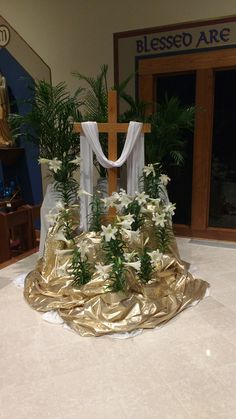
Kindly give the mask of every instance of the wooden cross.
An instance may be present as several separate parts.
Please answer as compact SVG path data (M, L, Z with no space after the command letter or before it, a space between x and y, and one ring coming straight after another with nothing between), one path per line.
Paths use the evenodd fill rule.
M117 93L114 89L108 92L108 123L98 123L98 131L102 133L108 133L108 159L113 161L117 161L117 133L126 133L128 130L128 123L121 123L117 122ZM110 195L117 190L117 168L108 169L108 191ZM74 131L78 133L82 133L83 131L80 123L74 123ZM146 123L147 124L143 124L142 132L147 133L151 132L151 125Z

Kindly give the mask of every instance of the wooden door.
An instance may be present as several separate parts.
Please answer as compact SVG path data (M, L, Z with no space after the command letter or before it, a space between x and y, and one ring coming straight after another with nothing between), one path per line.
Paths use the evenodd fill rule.
M138 81L139 99L153 104L156 99L156 80L158 76L194 72L196 79L196 85L195 104L197 109L195 123L193 152L192 175L191 212L191 221L187 224L175 224L175 228L176 234L194 237L200 237L214 239L236 241L236 228L234 227L221 225L217 226L212 223L212 216L209 217L210 209L214 200L212 190L213 186L212 177L212 146L214 114L215 80L218 71L229 71L236 68L236 48L227 49L188 54L183 54L165 57L140 59L138 66ZM235 211L233 205L231 212ZM149 111L152 112L151 106Z

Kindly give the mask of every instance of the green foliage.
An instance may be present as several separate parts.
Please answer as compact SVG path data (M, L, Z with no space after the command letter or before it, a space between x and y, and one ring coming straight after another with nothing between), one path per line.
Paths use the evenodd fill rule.
M73 173L77 168L77 164L72 162L79 154L79 143L78 136L73 129L73 121L78 118L78 108L80 104L75 96L71 97L67 91L65 83L60 83L54 86L43 81L37 81L32 88L34 92L33 98L27 101L31 109L26 115L13 118L14 122L19 129L19 122L21 125L21 130L28 140L38 144L40 151L40 157L51 160L56 159L61 162L61 166L57 171L50 170L55 182L55 188L62 198L65 205L68 206L71 202L75 200L77 186L76 182L73 178Z
M116 239L110 239L110 241L105 241L105 239L103 240L102 245L103 249L105 253L105 260L106 264L108 264L113 263L113 262L117 257L121 259L122 260L124 260L124 243L122 239L121 233L118 231L116 234Z
M64 209L60 211L60 220L62 224L62 230L63 230L65 234L65 238L68 240L71 240L74 244L74 228L73 228L75 224L73 222L73 217L72 210L68 208L64 208Z
M101 218L104 213L103 207L99 192L95 192L97 193L94 193L92 201L90 205L91 209L90 220L90 226L89 230L91 231L100 232L101 230Z
M145 194L149 195L149 197L154 199L159 198L160 192L160 180L159 178L162 172L162 165L158 163L157 164L153 164L153 169L155 173L155 177L153 173L150 173L148 176L144 173L141 178L140 181L141 186Z
M125 101L128 106L128 108L124 113L120 115L119 120L121 122L129 122L133 120L141 122L145 122L149 120L146 116L147 108L148 104L143 102L135 101L133 97L121 89L118 88L118 94L119 92L121 98Z
M155 233L157 238L158 244L158 248L160 252L164 254L168 252L169 247L173 240L173 231L172 227L168 224L167 223L164 227L158 226L159 227L155 227Z
M107 288L111 291L116 292L125 290L126 282L125 270L124 263L124 248L125 246L120 232L118 231L116 234L116 238L109 241L103 240L102 245L103 249L105 253L105 264L113 264L110 278L113 280L112 285Z
M69 160L73 160L78 155L79 147L78 135L73 132L73 121L78 118L78 108L80 104L75 96L71 97L67 91L65 83L60 83L54 86L41 80L36 82L32 88L34 92L33 98L27 101L31 108L27 114L21 117L21 122L23 134L30 140L38 144L40 149L40 156L44 158L51 159L56 157L60 160L64 159L62 154L66 153Z
M111 275L111 279L113 279L113 283L111 287L110 286L110 290L114 292L125 291L126 285L126 277L125 273L124 260L120 257L118 256L113 259L113 265Z
M174 165L183 165L185 157L185 146L184 135L186 131L193 131L194 127L195 113L195 109L193 106L189 107L185 107L181 105L179 98L175 97L170 98L166 97L164 102L157 105L156 111L150 118L150 122L152 125L152 133L147 135L146 148L146 153L148 161L151 162L158 161L162 163L169 162Z
M77 72L71 73L75 76L80 80L85 81L89 85L89 89L83 89L84 93L84 100L83 100L85 108L83 116L83 120L87 121L106 122L108 118L108 94L107 79L108 65L102 65L100 74L96 77L89 77Z
M78 185L76 181L72 176L73 176L73 172L75 169L70 167L70 163L63 161L61 169L57 173L53 173L53 175L55 182L55 189L58 193L58 194L62 199L64 203L67 207L76 200Z
M88 84L88 88L83 89L79 88L79 92L83 92L83 105L84 110L83 114L84 115L80 114L80 120L86 121L107 122L108 118L108 92L107 79L108 65L102 65L100 73L95 77L89 77L77 72L71 73L79 79L79 81L83 81ZM106 177L108 171L100 165L94 156L94 164L97 169L100 176L102 177ZM108 151L107 134L100 134L100 140L103 150L106 155Z
M143 254L140 256L140 260L141 264L140 271L138 275L141 281L145 283L147 283L151 278L153 272L153 268L151 262L151 258L148 253L147 248L144 248Z
M141 212L141 206L138 202L138 201L134 199L133 201L128 204L127 208L125 208L124 213L125 215L130 214L134 216L134 221L131 225L131 229L134 231L138 230L138 228L142 226L143 222L143 216Z
M73 284L78 287L82 285L84 285L90 281L92 276L90 266L86 257L83 259L80 252L78 248L76 247L73 254L71 267L71 271L74 278Z

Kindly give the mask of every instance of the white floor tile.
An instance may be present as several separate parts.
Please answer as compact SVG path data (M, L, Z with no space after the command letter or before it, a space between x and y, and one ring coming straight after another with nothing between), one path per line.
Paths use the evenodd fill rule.
M191 243L189 239L178 238L181 257L190 262L194 275L201 277L211 284L211 295L195 307L187 309L164 326L127 340L114 340L106 338L83 338L58 326L49 324L43 321L41 315L29 307L24 300L22 291L13 285L12 280L18 275L25 273L33 268L37 259L36 254L0 271L0 418L9 419L140 419L231 419L236 418L236 405L235 401L236 383L236 249L207 246L200 243Z

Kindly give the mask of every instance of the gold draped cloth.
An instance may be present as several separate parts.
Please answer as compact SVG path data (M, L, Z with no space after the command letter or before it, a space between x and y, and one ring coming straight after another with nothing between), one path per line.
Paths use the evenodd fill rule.
M68 273L73 251L65 242L56 239L58 228L57 224L50 231L46 242L44 256L38 263L36 269L27 275L25 282L24 296L32 308L42 312L56 310L67 325L83 336L98 336L109 334L129 332L139 329L150 329L166 322L190 305L199 301L205 296L209 284L203 280L194 278L187 270L187 265L181 261L174 241L169 253L164 255L154 278L146 284L140 283L137 278L134 269L130 268L127 272L127 286L125 292L114 292L108 291L109 280L104 280L95 274L90 282L78 288L73 284L73 277ZM77 237L77 243L85 240L89 250L89 260L94 265L101 260L101 237L97 233L87 232Z

